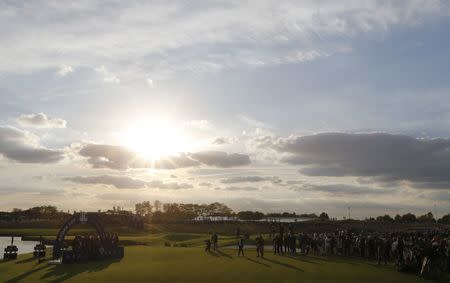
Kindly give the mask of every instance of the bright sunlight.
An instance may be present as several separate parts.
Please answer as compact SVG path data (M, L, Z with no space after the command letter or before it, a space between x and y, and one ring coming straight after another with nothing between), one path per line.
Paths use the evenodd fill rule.
M120 134L120 139L122 144L137 153L142 157L149 160L155 160L165 156L175 155L180 152L187 151L190 149L190 143L188 137L175 124L165 120L141 120L125 131Z

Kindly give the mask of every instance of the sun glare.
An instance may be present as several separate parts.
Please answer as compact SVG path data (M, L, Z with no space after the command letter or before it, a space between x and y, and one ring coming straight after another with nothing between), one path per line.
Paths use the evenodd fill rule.
M149 121L140 121L125 131L121 133L120 138L123 145L134 151L143 158L150 160L155 160L165 156L175 155L177 153L189 150L189 142L187 138L178 127L172 123L162 120L151 120Z

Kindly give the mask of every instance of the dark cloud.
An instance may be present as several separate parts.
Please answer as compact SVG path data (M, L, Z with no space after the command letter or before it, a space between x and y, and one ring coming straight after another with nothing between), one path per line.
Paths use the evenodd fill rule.
M251 162L249 156L244 154L236 154L238 153L229 154L225 152L217 151L200 151L202 152L192 153L189 155L194 159L206 165L224 168L242 166L249 165Z
M81 184L98 184L111 185L117 188L122 189L156 188L165 189L170 189L174 190L179 189L185 189L192 188L192 185L183 183L165 183L161 181L157 180L151 181L146 181L125 176L101 175L103 176L81 176L69 177L63 178L63 180Z
M201 182L203 183L199 183L198 185L204 187L210 187L213 185L211 183L207 182Z
M22 114L19 118L18 116L17 121L20 125L28 127L45 128L65 128L67 123L64 119L48 117L45 113L37 113L35 114Z
M6 158L21 163L52 163L60 161L64 158L64 152L61 150L49 149L39 145L39 138L36 136L28 132L20 130L16 128L8 126L0 126L0 154Z
M217 151L205 151L194 153L181 153L175 156L167 157L162 158L153 162L147 161L139 157L136 153L121 146L94 144L86 144L79 152L80 155L87 158L89 164L96 168L107 168L121 170L132 168L146 168L169 169L185 168L203 165L226 168L229 167L241 166L250 164L250 160L248 156L243 154L229 154L225 152Z
M130 168L133 168L136 163L142 164L143 160L139 159L135 153L121 146L106 145L96 144L88 144L83 146L79 152L80 155L88 158L87 162L95 168L103 168L118 169L122 170ZM146 167L145 165L140 167Z
M449 189L445 182L450 183L450 139L418 139L407 136L378 133L370 134L325 133L316 135L299 137L292 137L285 139L265 139L261 146L271 148L285 155L281 161L292 164L305 166L299 171L303 174L311 176L347 176L372 177L374 182L383 182L408 181L425 185L430 187L437 186L438 188Z
M238 177L234 177L223 179L222 178L221 183L225 184L244 183L248 183L246 182L252 183L259 182L270 181L274 183L280 183L281 179L280 178L275 176L271 177L251 176L236 176Z

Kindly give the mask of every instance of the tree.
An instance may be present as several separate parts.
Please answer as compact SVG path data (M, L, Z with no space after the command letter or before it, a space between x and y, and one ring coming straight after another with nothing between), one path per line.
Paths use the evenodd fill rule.
M327 213L323 212L319 215L319 217L320 219L325 220L329 220L329 217Z
M155 211L161 211L162 206L162 202L158 200L156 200L155 199L154 204Z
M260 212L256 211L255 212L251 211L241 211L237 213L239 220L259 220L264 218L264 214Z
M382 222L393 222L394 220L391 216L386 214L387 215L382 216L378 216L376 219L377 221Z
M208 208L208 213L209 215L218 216L228 216L232 214L233 214L233 212L229 207L224 204L216 202L209 205L208 204L207 210Z
M435 220L433 214L430 212L427 213L427 214L419 216L417 219L418 222L425 223L435 223Z
M415 215L411 213L406 213L408 214L404 214L401 218L401 221L405 223L413 223L417 221L417 219Z
M145 217L150 217L152 213L153 207L150 202L151 201L143 201L145 202L135 204L135 211L137 215Z
M399 214L397 214L394 219L395 222L401 222L402 218Z
M442 216L438 221L438 223L445 224L450 224L450 214L449 214Z

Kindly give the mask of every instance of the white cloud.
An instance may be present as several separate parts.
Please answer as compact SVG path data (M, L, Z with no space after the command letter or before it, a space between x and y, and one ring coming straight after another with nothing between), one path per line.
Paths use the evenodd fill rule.
M71 74L74 70L72 66L63 64L63 65L60 66L58 71L57 72L58 75L62 77L63 77L69 74L70 72Z
M95 71L99 73L103 76L103 80L106 82L117 83L117 84L120 83L120 79L114 74L109 71L106 67L102 65L102 66L95 68Z
M25 127L46 128L66 128L67 122L63 119L59 118L55 118L47 116L46 114L41 112L42 113L30 114L23 114L15 120L20 124L20 125Z
M245 65L252 66L262 66L273 63L293 62L300 63L338 52L344 48L351 49L348 40L363 33L386 34L395 26L414 26L449 14L449 5L444 1L425 0L388 2L351 0L345 1L311 1L279 0L275 1L238 1L234 2L206 1L194 4L187 2L117 2L105 7L100 1L88 1L68 7L50 2L31 2L26 5L11 3L0 3L2 35L0 49L3 59L0 71L17 72L55 68L55 61L65 61L67 66L61 69L61 74L68 74L72 65L97 66L107 82L119 83L122 76L142 76L142 73L149 74L153 80L182 71L207 72L217 72L227 68ZM102 65L105 61L120 74L112 74Z

